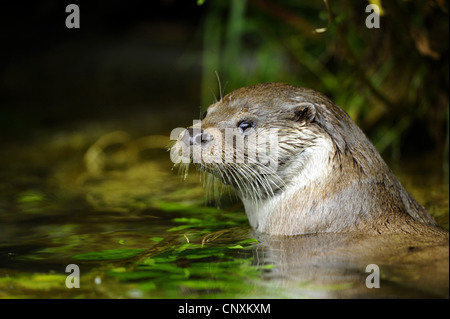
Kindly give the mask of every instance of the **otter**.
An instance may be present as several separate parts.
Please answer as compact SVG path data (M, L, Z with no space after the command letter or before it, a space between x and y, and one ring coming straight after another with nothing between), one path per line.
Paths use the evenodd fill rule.
M353 232L369 234L443 234L448 236L448 232L440 229L427 211L404 188L384 161L374 146L348 114L325 96L311 89L293 86L282 83L264 83L238 89L228 94L209 107L200 123L192 126L179 135L171 151L179 162L194 162L200 169L216 176L224 183L231 185L243 203L250 225L258 232L273 235L296 235L316 233L344 233ZM270 129L276 132L276 154L267 152ZM232 144L231 151L236 149L235 141L240 139L244 148L243 152L231 154L228 146ZM250 158L250 145L254 146L255 150L260 156ZM225 129L233 129L234 138L226 138ZM239 155L244 160L238 161Z

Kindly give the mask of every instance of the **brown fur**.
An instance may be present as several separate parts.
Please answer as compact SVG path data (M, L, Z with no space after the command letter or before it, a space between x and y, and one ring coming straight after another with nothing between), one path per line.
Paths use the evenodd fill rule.
M436 228L436 224L428 213L403 187L385 163L373 145L355 123L345 112L326 97L312 90L279 83L267 83L239 89L227 95L220 101L210 107L206 116L201 123L202 129L213 128L220 130L234 127L244 119L251 119L257 127L264 128L277 127L279 131L281 154L276 178L283 180L283 187L275 183L269 195L265 189L260 189L262 200L256 201L248 198L239 186L229 180L225 181L231 183L243 201L251 224L258 231L270 234L289 235L324 232L402 233L424 234L449 236L446 232ZM213 169L221 171L217 176L221 176L226 168L219 165ZM244 180L253 178L243 173ZM238 165L233 170L240 171Z

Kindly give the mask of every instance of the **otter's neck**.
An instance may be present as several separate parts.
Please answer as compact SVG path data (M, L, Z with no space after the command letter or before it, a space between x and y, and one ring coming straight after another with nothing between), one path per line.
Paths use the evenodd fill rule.
M291 160L289 166L285 167L278 174L286 183L284 190L269 198L259 201L242 198L243 203L251 226L258 231L265 233L284 235L289 235L328 231L324 224L320 220L321 216L310 214L314 207L321 204L317 194L320 194L332 172L330 162L332 158L333 148L331 141L324 139L320 139L315 145L308 148Z
M259 232L281 235L290 235L325 232L341 232L358 231L367 233L398 232L411 232L424 224L416 225L415 219L424 218L427 223L429 215L403 188L372 145L359 154L337 153L331 141L325 138L317 140L314 146L310 147L293 159L290 166L279 173L287 182L283 191L265 200L257 201L242 198L250 225Z

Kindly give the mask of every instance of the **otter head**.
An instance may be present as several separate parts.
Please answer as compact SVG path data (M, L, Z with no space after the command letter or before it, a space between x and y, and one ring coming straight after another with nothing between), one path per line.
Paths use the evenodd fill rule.
M171 151L179 161L192 162L201 169L213 174L225 183L233 186L238 196L243 199L256 201L263 200L280 193L291 183L302 184L314 183L318 178L322 181L329 172L328 161L334 151L333 142L323 125L322 110L324 103L330 103L326 98L312 90L279 83L266 83L235 90L207 109L202 119L179 135L176 143Z

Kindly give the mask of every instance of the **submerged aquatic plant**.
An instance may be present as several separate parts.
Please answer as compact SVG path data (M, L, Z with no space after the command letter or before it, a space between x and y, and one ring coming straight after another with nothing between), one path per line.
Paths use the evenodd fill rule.
M120 283L133 285L134 289L139 289L149 296L176 298L184 296L197 296L220 297L254 294L257 280L265 269L270 269L272 265L254 265L250 251L258 241L253 238L247 238L237 241L230 239L211 244L225 232L219 232L208 236L195 237L197 242L190 242L181 240L182 236L176 236L168 240L157 239L158 244L146 251L139 249L120 249L86 253L73 256L74 259L87 262L108 262L108 268L102 263L104 275L117 279ZM189 220L188 224L197 221Z

